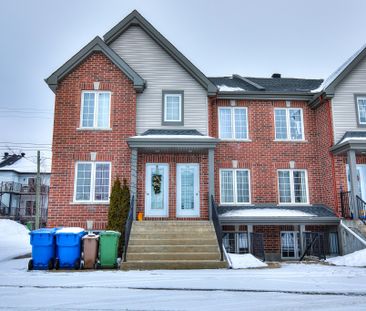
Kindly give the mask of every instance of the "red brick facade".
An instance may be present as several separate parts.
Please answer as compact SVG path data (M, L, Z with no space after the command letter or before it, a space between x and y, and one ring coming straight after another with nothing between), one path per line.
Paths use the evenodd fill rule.
M236 107L248 107L249 137L249 142L220 142L215 151L215 187L216 201L220 203L219 174L219 168L232 168L232 160L238 160L238 168L245 168L250 170L251 178L251 194L253 204L262 203L269 203L278 204L278 190L277 169L290 169L290 161L294 161L296 169L306 169L308 174L309 200L311 204L325 204L331 207L335 206L332 173L332 159L328 149L332 144L328 112L325 106L315 110L310 109L307 102L301 101L291 101L291 107L299 107L303 109L305 140L300 142L288 141L275 141L274 108L279 107L286 107L285 101L236 100ZM228 100L212 100L212 114L210 131L211 135L218 137L218 107L231 105Z
M56 94L53 139L53 151L51 185L49 200L48 226L86 226L86 220L94 220L94 229L100 229L105 228L107 218L108 204L73 204L75 169L76 161L90 161L90 152L96 152L96 161L111 161L112 171L112 180L117 176L121 179L126 178L129 183L130 177L130 150L126 142L127 137L135 135L136 93L130 80L112 63L102 54L102 53L96 52L89 57L59 83ZM80 123L81 93L84 90L93 90L94 81L99 81L101 90L111 91L111 113L110 118L111 130L78 130Z

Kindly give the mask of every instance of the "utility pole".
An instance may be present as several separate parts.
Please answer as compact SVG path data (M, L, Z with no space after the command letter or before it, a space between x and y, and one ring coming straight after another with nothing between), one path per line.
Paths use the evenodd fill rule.
M36 210L35 225L35 229L39 229L40 227L40 190L41 186L40 167L40 152L38 149L37 154L37 167L36 186Z

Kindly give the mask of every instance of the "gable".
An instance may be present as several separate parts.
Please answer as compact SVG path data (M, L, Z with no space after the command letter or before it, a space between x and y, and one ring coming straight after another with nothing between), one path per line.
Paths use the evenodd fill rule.
M101 38L97 36L69 60L46 79L45 80L53 92L55 92L58 84L65 76L71 72L82 62L94 52L101 52L127 76L133 83L136 91L143 91L145 85L145 81L117 54L113 50L107 46Z
M216 86L196 67L180 52L163 36L140 14L135 10L125 18L108 32L104 36L105 44L110 45L122 35L126 31L132 26L138 26L153 40L183 68L200 84L207 90L208 95L215 95L217 91Z

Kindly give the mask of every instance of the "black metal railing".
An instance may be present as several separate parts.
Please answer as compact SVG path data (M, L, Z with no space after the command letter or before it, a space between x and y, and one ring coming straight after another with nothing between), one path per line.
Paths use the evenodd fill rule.
M358 213L358 217L365 225L366 223L366 203L362 198L357 195L356 198L356 206Z
M125 238L123 250L123 261L126 262L127 260L127 252L130 235L133 221L134 215L134 195L132 195L130 202L130 207L128 215L125 226Z
M325 240L324 233L318 232L304 232L303 237L303 241L304 251L300 258L300 262L301 261L307 256L317 257L320 259L326 259L326 253Z
M0 193L5 193L26 194L35 194L36 192L36 185L34 184L23 184L16 182L10 181L8 182L0 182ZM43 194L47 194L49 191L49 186L42 184L40 189L40 193Z
M223 242L223 238L222 227L220 222L216 204L214 198L212 194L211 197L211 203L212 219L214 226L216 234L219 247L220 251L220 260L223 261L224 259Z
M352 219L353 217L351 208L353 204L352 203L353 199L352 198L351 191L341 191L340 193L341 209L342 217L348 219Z

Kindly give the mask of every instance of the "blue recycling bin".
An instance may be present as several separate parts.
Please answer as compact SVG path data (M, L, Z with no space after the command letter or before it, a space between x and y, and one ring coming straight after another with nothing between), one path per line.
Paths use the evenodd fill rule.
M57 257L55 263L55 269L63 268L70 269L80 269L81 253L81 248L82 238L86 233L84 229L80 228L66 227L56 231L56 247Z
M56 228L50 229L45 228L41 229L30 231L30 243L32 246L32 259L28 263L28 269L31 270L35 269L38 270L53 269L56 255L55 236Z

